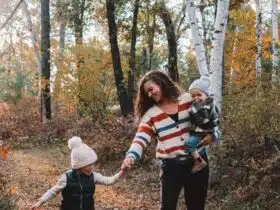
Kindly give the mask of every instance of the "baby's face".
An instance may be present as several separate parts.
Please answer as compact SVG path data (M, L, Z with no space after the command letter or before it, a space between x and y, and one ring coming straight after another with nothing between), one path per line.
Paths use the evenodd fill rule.
M94 164L91 164L89 165L79 169L79 172L88 176L90 176L91 175L94 168Z
M207 99L207 95L205 93L198 89L191 89L191 90L190 92L192 97L194 101L202 104L205 103L206 99Z

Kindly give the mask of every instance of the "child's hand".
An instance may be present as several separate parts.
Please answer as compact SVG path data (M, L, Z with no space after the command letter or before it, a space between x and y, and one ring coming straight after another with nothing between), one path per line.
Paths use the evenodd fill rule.
M40 200L34 204L31 208L31 210L35 210L41 206L44 202L41 200Z
M122 170L131 169L131 168L135 161L134 158L125 158L125 159L122 164L121 169Z

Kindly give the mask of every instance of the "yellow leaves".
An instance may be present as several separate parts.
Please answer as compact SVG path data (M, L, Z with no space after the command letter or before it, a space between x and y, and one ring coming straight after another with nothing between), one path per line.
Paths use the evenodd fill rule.
M14 185L9 191L8 195L9 193L9 196L15 195L17 193L17 189Z
M67 106L67 110L68 114L70 114L74 112L74 109L73 104L68 104Z
M49 84L49 81L46 79L41 79L41 89L45 89Z
M0 159L5 160L6 160L8 152L8 146L4 144L1 144L0 142Z

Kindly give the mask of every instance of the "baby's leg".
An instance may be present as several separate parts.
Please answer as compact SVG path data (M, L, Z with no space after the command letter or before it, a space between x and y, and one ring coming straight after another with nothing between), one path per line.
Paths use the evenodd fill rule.
M195 160L196 159L200 157L200 156L196 148L198 143L201 139L201 137L197 136L193 136L191 135L185 142L185 149L186 153L191 153L191 154Z
M197 136L190 136L188 140L185 143L185 148L187 151L187 152L191 153L191 154L194 159L194 164L192 169L192 173L195 173L199 171L207 165L207 162L202 158L201 157L196 148L197 145L201 139L201 137Z

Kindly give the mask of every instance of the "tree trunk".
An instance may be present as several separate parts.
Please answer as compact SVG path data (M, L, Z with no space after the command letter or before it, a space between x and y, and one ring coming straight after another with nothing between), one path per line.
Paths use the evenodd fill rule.
M202 39L199 33L198 20L197 22L196 13L196 7L194 3L194 0L189 0L187 3L187 10L189 17L190 21L190 25L192 34L192 46L197 56L197 60L196 58L198 68L199 70L200 76L209 76L209 72L208 69L206 56L204 47Z
M140 62L140 73L141 75L145 74L148 68L148 62L147 53L148 55L147 51L148 51L145 46L144 48L143 46L142 50Z
M277 4L277 0L272 0L272 22L273 42L273 63L272 78L272 82L278 82L279 73L278 60L278 17Z
M256 63L256 78L260 78L262 69L262 61L261 63L262 55L262 14L260 4L260 0L256 0L256 26L257 46Z
M229 0L218 0L217 4L217 12L214 29L212 39L212 47L211 51L210 68L211 90L214 95L214 98L217 105L220 110L221 110L222 97L223 81L223 50L224 46L225 34L227 26L228 15L229 5Z
M153 20L152 27L149 26L148 31L148 53L147 51L148 57L148 71L150 71L152 67L152 61L153 53L154 43L154 39L156 23L156 16L154 12L153 14Z
M161 2L159 5L159 14L161 18L164 23L166 30L168 42L168 49L169 53L168 58L168 69L169 75L172 79L174 81L178 82L179 80L179 76L177 66L177 42L174 25L173 25L172 21L171 16L164 3L165 2Z
M130 69L128 79L128 97L129 103L131 100L131 103L128 104L132 106L130 107L128 107L130 113L131 112L132 114L133 110L133 102L134 88L135 70L136 48L137 29L137 21L139 6L139 1L141 0L135 0L135 6L133 16L133 23L131 31L131 43L130 56L129 63Z
M50 58L50 23L49 4L49 0L41 0L41 57L41 64L42 72L41 79L42 77L41 96L41 103L44 105L42 106L43 112L41 113L45 114L46 119L51 119L51 106L50 85L50 62L49 64Z
M230 90L232 90L233 85L235 81L236 73L234 67L234 62L236 51L236 47L238 38L238 34L239 28L236 26L235 25L233 29L234 31L233 47L232 50L232 57L230 71Z
M111 47L111 51L112 57L115 80L119 100L122 114L125 118L128 115L130 106L132 106L128 104L133 102L132 101L128 101L128 98L124 82L123 71L122 73L121 65L120 54L118 46L117 35L117 30L115 20L115 9L114 0L106 0L107 13L107 17L109 30L109 38Z

